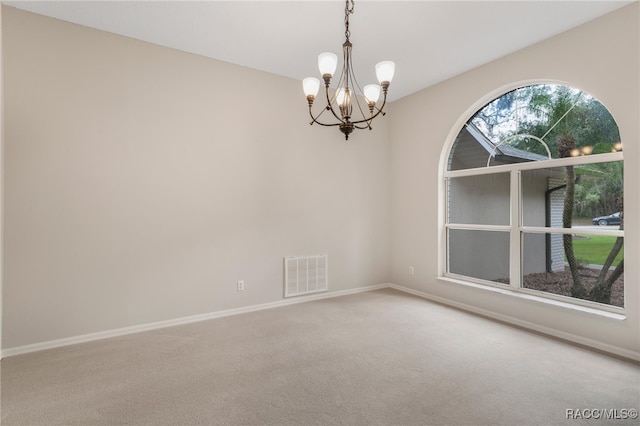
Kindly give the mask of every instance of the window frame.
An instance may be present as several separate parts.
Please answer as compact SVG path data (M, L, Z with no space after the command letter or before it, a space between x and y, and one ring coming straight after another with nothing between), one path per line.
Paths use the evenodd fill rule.
M625 308L526 288L522 287L523 238L524 234L575 234L576 230L559 227L547 227L523 226L523 203L520 178L522 171L612 162L624 161L623 151L618 152L588 155L575 157L559 158L504 165L497 165L459 170L448 170L444 166L441 175L442 201L441 205L442 223L440 239L440 258L439 277L465 283L503 290L503 292L519 295L533 296L549 303L560 302L571 307L577 306L617 314L626 314L627 299L625 296ZM476 225L457 223L449 223L449 201L448 178L475 176L506 172L510 173L510 225ZM503 284L461 275L450 273L449 260L448 230L457 229L510 232L509 284ZM594 229L581 229L579 234L624 237L624 230ZM451 144L446 151L445 165L451 154ZM458 132L453 131L453 141Z

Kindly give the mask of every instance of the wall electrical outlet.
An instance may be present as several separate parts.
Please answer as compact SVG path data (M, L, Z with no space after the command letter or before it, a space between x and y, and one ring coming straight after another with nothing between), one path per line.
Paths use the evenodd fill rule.
M244 291L245 287L244 286L244 281L240 280L241 281L237 281L237 291Z
M409 267L409 273L410 275L414 275L414 267Z

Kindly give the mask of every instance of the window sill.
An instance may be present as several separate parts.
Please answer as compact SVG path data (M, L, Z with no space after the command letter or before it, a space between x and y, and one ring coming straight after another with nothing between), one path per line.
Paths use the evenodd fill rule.
M580 312L591 315L595 315L618 321L626 320L626 315L621 309L621 312L612 312L595 308L569 303L553 299L515 291L509 289L496 287L472 282L452 277L442 276L436 279L441 282L451 283L462 286L500 294L522 300L532 301L532 302Z

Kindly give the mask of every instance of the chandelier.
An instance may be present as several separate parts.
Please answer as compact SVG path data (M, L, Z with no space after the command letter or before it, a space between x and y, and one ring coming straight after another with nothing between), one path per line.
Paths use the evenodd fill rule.
M338 126L347 141L354 129L372 129L371 123L379 114L386 115L383 111L386 101L388 88L395 72L395 63L391 61L381 61L375 67L377 78L380 84L368 84L361 89L353 72L351 56L352 46L350 40L349 17L354 11L354 4L353 0L347 0L345 6L345 41L343 45L343 62L341 74L336 89L330 95L330 82L336 70L338 58L336 54L329 52L321 53L318 57L318 66L324 82L327 105L315 116L312 109L314 101L320 89L320 80L311 76L303 80L303 89L308 101L309 113L312 119L311 126L315 123L322 126ZM328 110L332 116L328 122L319 121L320 116ZM379 108L376 105L382 92L383 96L382 104ZM362 107L360 98L367 102L367 108ZM356 107L356 112L360 114L354 120L354 102Z

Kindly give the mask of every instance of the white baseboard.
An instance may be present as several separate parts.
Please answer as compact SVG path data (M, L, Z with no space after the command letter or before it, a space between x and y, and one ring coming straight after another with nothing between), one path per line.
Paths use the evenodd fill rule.
M351 289L290 298L268 303L220 311L157 322L103 331L5 349L0 352L0 358L12 356L77 344L180 325L235 315L280 307L317 300L342 296L386 288L391 288L438 303L474 313L503 322L551 336L635 361L640 361L640 353L572 334L476 307L394 284L388 283Z
M127 335L147 331L208 320L218 318L280 307L317 300L342 296L380 289L389 287L389 283L371 286L361 287L352 289L329 292L284 299L273 302L226 310L156 322L86 334L5 349L0 352L0 358L29 353L71 345Z
M621 357L636 361L640 361L640 353L601 342L555 329L543 326L516 318L462 303L394 284L389 284L389 287L401 291L438 303L456 308L500 321L551 336L570 342L578 344Z

